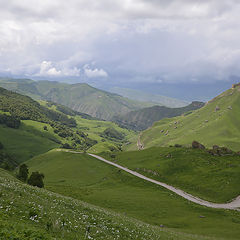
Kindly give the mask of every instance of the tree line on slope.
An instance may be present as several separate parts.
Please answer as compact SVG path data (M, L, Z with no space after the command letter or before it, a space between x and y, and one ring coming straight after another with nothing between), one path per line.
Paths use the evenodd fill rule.
M72 116L76 113L68 108L57 104L57 109L62 111L61 112L55 111L43 106L29 97L10 91L0 87L0 110L4 112L11 114L0 114L0 124L5 124L9 127L14 128L19 128L21 121L19 120L31 120L48 124L54 129L54 133L58 134L62 138L72 138L73 142L73 146L69 147L76 147L77 144L81 144L83 149L88 148L92 146L98 142L89 138L82 132L75 132L72 128L77 126L76 120L74 118L67 115L64 113L68 113ZM53 105L55 103L49 103Z

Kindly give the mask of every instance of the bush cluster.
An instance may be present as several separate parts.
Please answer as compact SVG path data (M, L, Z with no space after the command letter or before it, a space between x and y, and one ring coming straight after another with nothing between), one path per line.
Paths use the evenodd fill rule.
M33 171L28 179L29 171L28 166L26 164L22 164L21 166L20 164L19 170L17 176L18 179L24 182L26 182L30 185L40 187L38 188L43 188L44 186L44 181L43 183L44 175L44 174L37 172L39 171L34 172Z
M6 115L7 114L0 114L0 124L4 124L9 127L17 129L17 127L18 129L20 125L20 121L18 117Z
M102 137L111 138L119 140L123 140L124 139L124 135L116 130L117 129L112 128L108 127L110 128L105 129L103 133L101 135Z

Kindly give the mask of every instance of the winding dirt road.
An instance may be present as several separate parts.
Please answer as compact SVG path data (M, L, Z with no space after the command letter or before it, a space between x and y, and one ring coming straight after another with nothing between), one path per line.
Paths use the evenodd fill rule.
M223 204L218 203L214 203L206 201L194 196L174 187L167 184L147 177L143 175L129 169L120 165L107 160L97 155L88 153L88 155L89 155L95 158L108 164L116 167L137 177L147 181L161 186L169 190L186 199L197 204L208 207L213 208L226 209L230 209L240 211L240 196L239 196L228 203L221 203ZM80 152L68 151L69 152L74 153L81 154Z

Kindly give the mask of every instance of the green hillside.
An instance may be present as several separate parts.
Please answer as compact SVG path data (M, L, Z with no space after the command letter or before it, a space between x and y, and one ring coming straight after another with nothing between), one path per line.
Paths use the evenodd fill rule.
M1 88L0 89L0 142L5 146L3 150L11 156L13 160L19 163L54 148L62 146L66 148L72 148L82 150L87 150L93 152L111 151L112 152L121 150L122 146L128 144L130 140L136 136L136 133L120 127L114 123L105 121L98 120L86 114L79 113L61 105L43 101L37 102L29 97ZM120 139L114 136L110 137L104 134L105 129L110 129L123 137Z
M39 170L45 174L45 185L47 189L64 195L73 197L98 206L106 208L157 226L161 225L168 231L174 231L194 234L198 240L202 238L196 235L210 236L219 239L238 239L240 233L239 222L239 212L212 209L193 204L174 194L160 187L137 178L84 154L75 154L54 150L45 154L38 156L27 162L31 171Z
M206 150L178 147L153 147L140 151L136 151L116 153L113 157L109 154L101 154L106 158L149 177L181 189L193 195L209 201L223 203L231 200L240 195L240 190L239 186L240 178L240 155L235 153L219 156L213 156Z
M41 189L24 184L17 180L5 171L0 169L0 239L39 240L49 240L60 239L64 240L89 239L104 239L108 240L117 239L134 239L139 240L150 239L157 240L164 239L169 240L173 239L180 240L189 240L206 239L200 236L194 236L176 232L165 230L159 227L155 227L125 216L108 211L105 209L93 206L84 202L57 194Z
M4 147L3 151L7 153L18 163L20 163L37 155L41 154L61 145L57 143L57 138L56 136L45 133L45 131L39 131L36 127L32 126L32 122L24 121L21 125L19 129L9 128L4 125L0 125L0 141ZM34 124L42 124L37 122Z
M215 144L228 147L236 151L240 151L239 141L240 143L240 86L226 91L209 102L202 108L192 113L170 119L164 119L157 122L149 129L143 132L141 136L141 141L144 145L145 148L156 146L167 146L177 144L191 145L192 141L195 140L200 142L206 146L210 147ZM136 142L128 149L136 149Z
M9 90L15 91L22 94L27 95L35 99L40 100L40 99L55 102L67 106L72 109L79 112L88 114L94 117L101 119L107 120L111 119L115 115L121 113L127 113L127 112L145 107L148 107L154 105L150 103L139 102L125 98L117 94L111 93L101 90L95 88L88 85L84 83L72 84L61 83L54 81L35 81L27 79L6 79L2 78L0 81L0 86L1 86Z
M204 103L200 102L193 102L187 106L179 108L171 108L163 106L155 106L141 109L133 111L130 112L125 114L119 115L113 117L112 120L113 121L117 123L121 126L131 129L139 131L144 130L151 126L155 122L160 120L164 118L169 118L181 115L183 113L198 109L204 106Z

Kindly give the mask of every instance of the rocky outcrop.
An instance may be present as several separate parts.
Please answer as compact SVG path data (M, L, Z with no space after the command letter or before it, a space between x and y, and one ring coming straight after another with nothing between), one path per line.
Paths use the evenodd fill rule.
M220 108L221 107L217 106L216 105L215 112L220 110Z
M240 87L240 83L236 83L238 84L232 84L232 89L234 89L238 87Z
M197 149L205 149L205 146L200 143L196 141L193 141L192 144L192 148Z
M213 149L208 150L209 153L214 156L222 156L235 154L234 153L232 150L225 147L220 147L217 145L215 145L211 148Z

